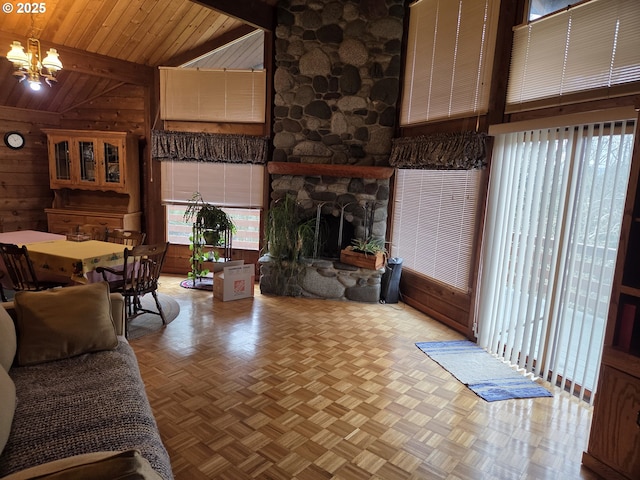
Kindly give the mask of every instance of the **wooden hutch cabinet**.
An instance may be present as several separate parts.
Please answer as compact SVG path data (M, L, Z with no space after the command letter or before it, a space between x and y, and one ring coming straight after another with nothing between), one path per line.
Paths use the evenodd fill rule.
M583 464L606 479L635 480L640 479L640 191L639 187L640 163L640 139L636 135L632 166L627 196L605 337L599 382L595 400L589 444L583 458Z
M65 234L79 232L90 233L94 238L98 238L108 229L116 229L141 230L138 140L135 136L124 132L67 130L53 130L44 130L48 139L48 148L50 187L55 192L52 208L46 209L49 232Z

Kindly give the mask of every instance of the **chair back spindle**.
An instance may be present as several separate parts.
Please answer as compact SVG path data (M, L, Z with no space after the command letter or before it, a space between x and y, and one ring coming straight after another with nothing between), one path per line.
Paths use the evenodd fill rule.
M19 247L13 244L0 243L0 254L14 291L38 291L65 285L64 283L58 282L40 281L37 276L34 266L29 256L28 250L26 245Z
M142 232L135 231L129 230L108 230L106 234L106 238L108 242L116 243L134 247L134 246L143 245L146 238L146 234Z

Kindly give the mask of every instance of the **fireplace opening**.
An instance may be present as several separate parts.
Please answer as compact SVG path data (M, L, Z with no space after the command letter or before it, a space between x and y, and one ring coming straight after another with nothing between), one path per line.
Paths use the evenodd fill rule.
M354 226L343 218L330 214L320 214L319 218L317 218L314 242L314 258L339 259L341 250L349 246L354 238L355 230Z

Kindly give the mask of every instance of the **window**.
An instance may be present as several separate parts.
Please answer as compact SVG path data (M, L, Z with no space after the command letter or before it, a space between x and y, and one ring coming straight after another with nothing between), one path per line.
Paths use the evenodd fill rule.
M634 138L634 123L623 121L614 125L604 123L541 129L496 135L492 164L484 239L479 296L477 333L479 345L534 374L581 395L595 391L618 247Z
M566 8L576 3L576 0L530 0L528 20L532 21L549 14Z
M399 169L396 175L396 194L394 211L391 256L403 258L403 267L413 270L465 292L469 290L478 207L482 170L433 170Z
M182 162L162 161L161 165L162 185L162 198L166 205L167 213L166 225L168 242L179 244L190 244L191 225L184 222L183 216L187 201L196 190L201 193L205 201L221 207L231 215L237 230L232 240L233 248L258 250L260 241L259 237L261 216L263 204L264 166L253 164L239 164L204 162Z
M222 208L231 218L236 228L236 232L233 236L232 241L232 247L235 249L258 250L260 243L260 233L261 209ZM185 204L167 203L166 208L167 222L166 226L167 230L167 240L173 244L180 244L187 245L191 243L189 238L192 233L192 224L184 221Z
M218 122L236 122L263 123L265 119L266 91L266 70L245 71L239 70L212 70L160 67L161 119L166 120Z
M420 0L410 6L408 42L401 111L401 124L405 125L441 119L471 116L487 113L490 81L499 9L499 0Z
M580 101L624 95L640 92L640 11L637 0L593 0L515 29L507 96L507 113L539 107L553 106L574 101ZM589 92L578 97L577 92ZM575 94L565 100L568 94Z

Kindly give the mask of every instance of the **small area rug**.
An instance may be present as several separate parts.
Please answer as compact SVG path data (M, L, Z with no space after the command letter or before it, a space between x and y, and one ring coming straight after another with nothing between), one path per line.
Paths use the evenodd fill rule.
M189 279L184 280L180 283L181 287L191 289L196 289L213 291L213 278L209 277L200 278L195 280Z
M439 364L480 397L489 402L511 399L543 397L552 397L551 393L531 379L516 371L507 364L490 354L473 342L464 340L464 341L424 342L415 343L417 347Z
M128 339L133 340L144 336L163 328L161 317L157 314L143 313L130 320L128 326ZM158 293L158 298L164 312L167 325L173 321L179 315L180 307L178 303L171 297L162 293ZM154 311L158 310L151 294L146 294L141 298L142 308Z

